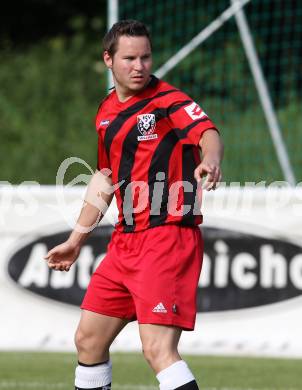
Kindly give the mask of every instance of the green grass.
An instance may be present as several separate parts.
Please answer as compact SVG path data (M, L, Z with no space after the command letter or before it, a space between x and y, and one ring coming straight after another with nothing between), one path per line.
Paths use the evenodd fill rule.
M184 356L184 359L188 362L198 381L201 390L302 390L301 372L302 360L256 358L193 356ZM22 390L73 389L74 371L77 357L73 354L61 353L36 353L14 352L0 352L0 390ZM132 353L124 354L116 353L112 355L113 367L113 390L158 390L157 382L153 373L141 355Z

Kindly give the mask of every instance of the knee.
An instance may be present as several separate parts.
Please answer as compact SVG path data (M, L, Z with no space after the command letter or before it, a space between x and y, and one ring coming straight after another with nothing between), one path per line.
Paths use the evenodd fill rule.
M82 351L89 349L90 346L93 342L93 335L86 332L83 329L79 328L78 328L75 334L75 338L74 339L76 347L79 352Z
M149 364L156 372L168 366L178 359L178 354L177 350L172 350L164 343L158 340L153 340L147 342L143 344L143 353L145 358Z
M92 353L96 351L102 355L107 355L109 349L101 338L97 337L97 335L93 334L93 332L86 331L80 328L78 328L75 334L75 338L74 339L76 347L79 353Z
M158 342L154 341L150 342L148 342L143 344L142 348L143 354L148 363L151 364L156 358L160 353L160 346Z

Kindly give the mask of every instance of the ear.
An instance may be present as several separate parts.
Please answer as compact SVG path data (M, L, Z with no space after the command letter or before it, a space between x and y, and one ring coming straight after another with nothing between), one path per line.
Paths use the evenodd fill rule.
M104 51L103 56L104 62L107 67L111 69L112 67L112 58L109 54L108 51Z

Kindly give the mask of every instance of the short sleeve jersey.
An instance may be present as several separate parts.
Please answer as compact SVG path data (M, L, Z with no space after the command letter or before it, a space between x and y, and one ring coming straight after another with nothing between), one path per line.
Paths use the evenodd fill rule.
M152 76L148 86L141 92L124 102L120 102L115 91L111 92L100 105L96 118L96 128L98 135L98 169L109 168L111 172L112 181L115 186L115 194L119 211L119 216L116 229L123 232L134 232L165 224L199 225L202 221L201 209L201 189L197 187L197 183L194 177L194 170L200 162L200 150L198 145L202 135L207 129L217 129L198 104L185 94L171 85Z

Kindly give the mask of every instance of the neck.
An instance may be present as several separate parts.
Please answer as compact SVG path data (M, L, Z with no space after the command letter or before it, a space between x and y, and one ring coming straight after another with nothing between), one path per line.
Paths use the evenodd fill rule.
M128 91L126 91L119 89L116 85L115 88L119 101L124 102L125 102L135 95L135 94L140 92L141 91L135 92L126 90Z
M124 88L119 85L114 78L114 82L116 93L120 102L125 102L131 98L132 97L138 94L144 90L148 85L151 79L151 75L148 80L142 89L135 91Z

